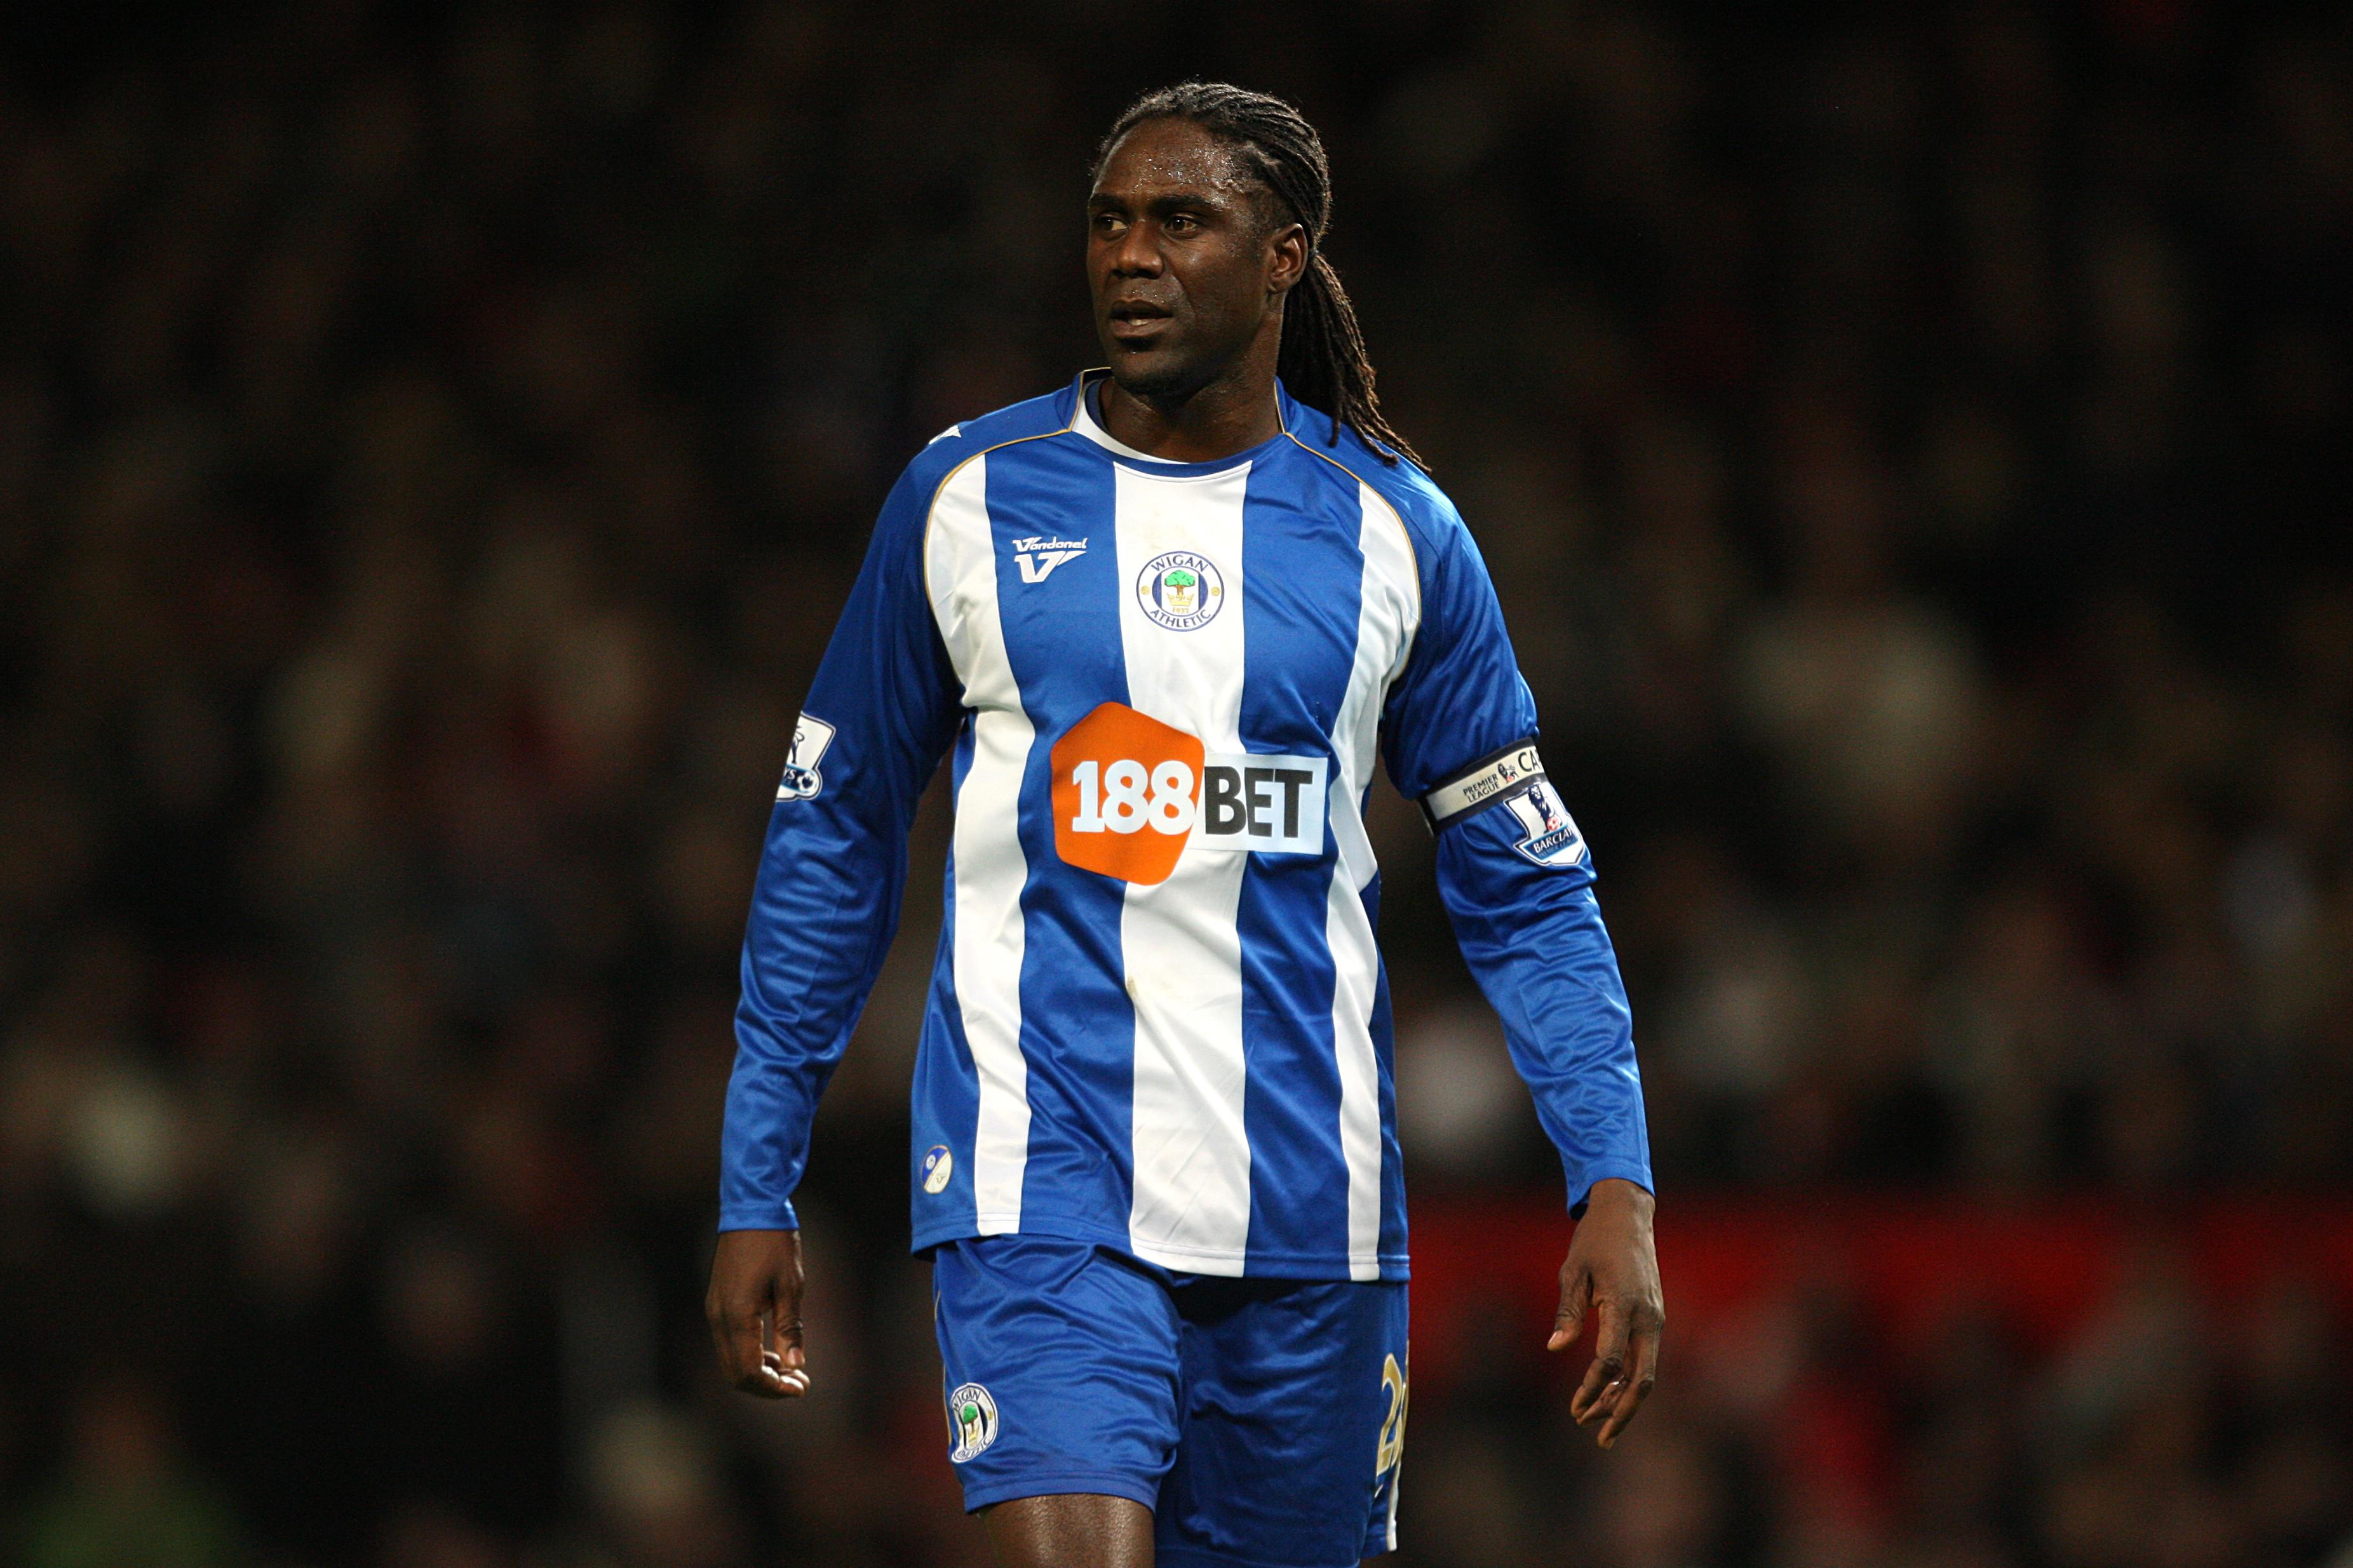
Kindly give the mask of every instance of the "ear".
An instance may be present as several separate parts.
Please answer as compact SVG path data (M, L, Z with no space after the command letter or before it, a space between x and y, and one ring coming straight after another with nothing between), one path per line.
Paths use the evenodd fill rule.
M1267 242L1268 269L1267 283L1271 293L1285 293L1303 279L1308 264L1308 238L1303 225L1294 222L1284 226L1269 236Z

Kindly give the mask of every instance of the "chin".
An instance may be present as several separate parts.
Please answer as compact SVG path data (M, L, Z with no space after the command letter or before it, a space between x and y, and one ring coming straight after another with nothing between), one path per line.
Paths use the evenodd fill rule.
M1191 366L1174 363L1160 354L1124 354L1114 352L1111 360L1111 374L1123 392L1140 401L1158 403L1182 398L1197 388L1198 381Z

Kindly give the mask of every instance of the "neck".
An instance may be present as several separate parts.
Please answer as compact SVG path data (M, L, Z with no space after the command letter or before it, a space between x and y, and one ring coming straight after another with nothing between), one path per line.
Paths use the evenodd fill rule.
M1105 431L1123 444L1152 456L1179 462L1216 461L1258 446L1280 434L1282 425L1275 388L1275 345L1279 341L1279 316L1274 335L1247 351L1223 371L1195 389L1167 398L1139 396L1120 385L1115 376L1103 384L1102 417Z

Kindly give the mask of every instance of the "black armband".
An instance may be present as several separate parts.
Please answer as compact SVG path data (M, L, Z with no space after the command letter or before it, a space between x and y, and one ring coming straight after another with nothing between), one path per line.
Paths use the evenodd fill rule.
M1433 834L1496 805L1514 790L1543 777L1545 773L1532 736L1477 761L1433 788L1419 802L1426 823Z

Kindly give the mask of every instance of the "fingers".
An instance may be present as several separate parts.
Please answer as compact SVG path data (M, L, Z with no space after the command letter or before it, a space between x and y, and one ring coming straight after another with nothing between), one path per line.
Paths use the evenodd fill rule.
M729 1382L740 1391L770 1397L785 1397L782 1363L775 1360L767 1346L768 1303L740 1297L711 1304L711 1322L719 1359ZM806 1392L805 1373L802 1386L794 1392Z
M1618 1436L1634 1418L1655 1384L1659 1355L1659 1343L1662 1323L1655 1309L1637 1309L1631 1340L1634 1371L1616 1400L1609 1405L1608 1416L1596 1440L1604 1450L1612 1447Z
M786 1303L763 1324L774 1329L763 1355L763 1368L776 1378L778 1397L800 1397L809 1391L810 1380L802 1342L803 1327L797 1300Z
M1547 1349L1556 1350L1576 1341L1589 1300L1599 1318L1595 1355L1572 1396L1569 1413L1580 1427L1599 1422L1597 1442L1609 1449L1639 1410L1654 1384L1664 1315L1651 1229L1649 1194L1621 1180L1597 1183L1562 1268L1562 1303Z
M1581 1333L1591 1296L1591 1277L1589 1271L1571 1262L1564 1264L1561 1278L1561 1294L1554 1328L1546 1346L1547 1352L1556 1352L1576 1342Z
M777 1319L774 1307L767 1312L741 1311L730 1315L724 1327L722 1359L735 1389L764 1397L783 1399L801 1397L809 1392L810 1380L799 1342L800 1325L797 1317L791 1321L789 1348L771 1331Z
M740 1391L767 1398L787 1399L806 1396L811 1384L801 1341L800 1275L796 1237L787 1233L723 1232L705 1305L718 1358L729 1384Z
M1571 1400L1570 1415L1581 1427L1603 1413L1605 1406L1612 1405L1623 1388L1631 1324L1625 1305L1615 1297L1604 1295L1599 1304L1599 1329L1595 1357Z

